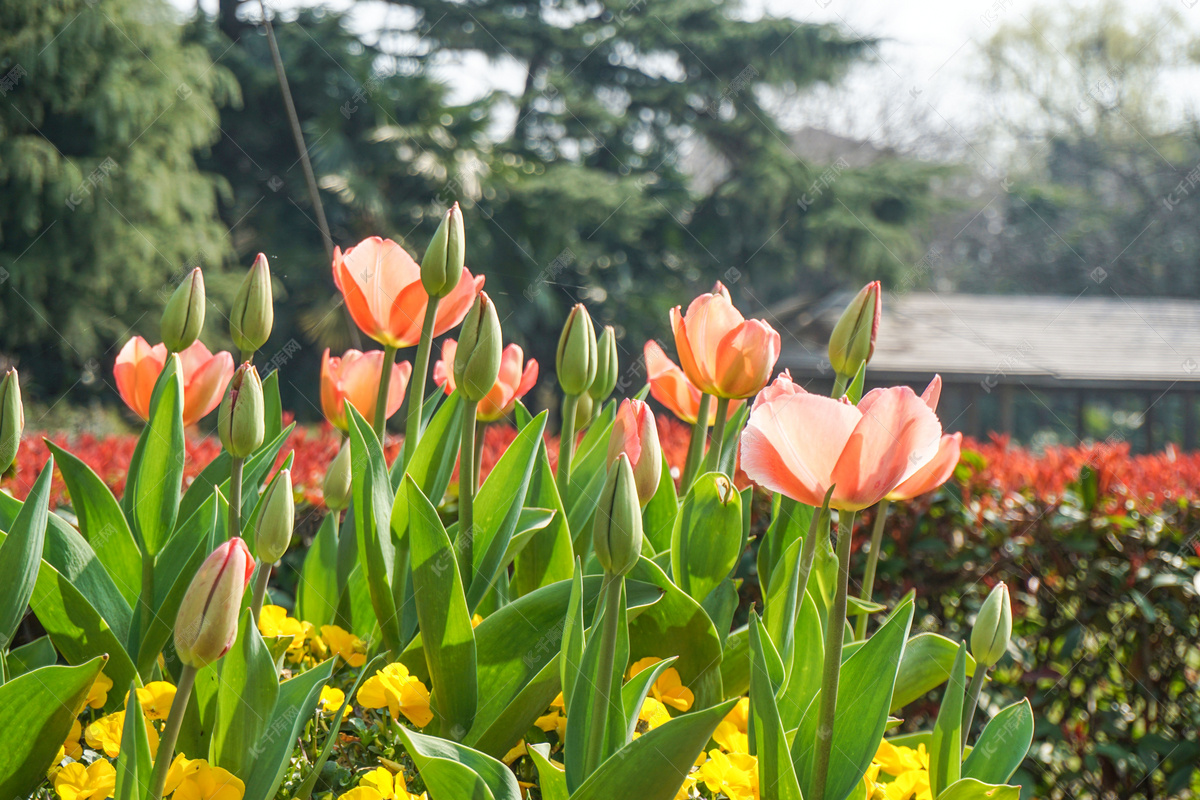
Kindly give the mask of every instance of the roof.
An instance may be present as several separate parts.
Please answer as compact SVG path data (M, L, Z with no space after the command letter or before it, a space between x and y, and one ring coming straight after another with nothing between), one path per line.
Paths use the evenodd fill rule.
M940 373L947 380L988 380L992 383L1095 386L1160 387L1164 384L1200 381L1200 301L1110 296L989 295L913 292L901 295L885 294L876 350L869 368L871 378L900 380ZM780 366L790 368L798 376L827 375L828 367L822 368L828 335L851 295L843 292L829 297L800 316L792 337L785 336Z

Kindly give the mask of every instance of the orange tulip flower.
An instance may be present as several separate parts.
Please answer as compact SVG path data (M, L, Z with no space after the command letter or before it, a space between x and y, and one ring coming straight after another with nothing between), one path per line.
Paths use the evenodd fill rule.
M517 401L530 391L537 382L539 371L538 361L531 359L522 366L524 355L522 348L515 344L509 344L502 354L499 374L492 388L478 405L477 420L491 423L511 413ZM453 364L457 348L456 340L448 338L443 341L441 359L434 364L433 379L436 385L443 387L447 395L455 391Z
M384 353L377 350L364 353L353 349L346 351L342 357L331 357L327 348L322 357L321 382L321 402L324 415L331 424L344 431L348 430L348 418L344 403L350 402L366 420L372 421L374 417ZM408 361L393 364L388 392L386 419L395 414L402 404L412 368Z
M419 342L426 309L429 298L421 282L419 264L395 241L374 236L343 252L335 247L333 263L334 279L356 324L370 337L381 344L398 348L413 346ZM438 305L433 334L437 336L460 324L484 283L484 276L473 276L465 267L459 283Z
M838 400L808 393L783 373L758 396L741 439L741 467L758 484L809 505L820 506L829 487L836 486L830 502L832 508L855 511L875 504L936 456L943 431L935 412L911 389L903 386L872 390L855 406L845 398Z
M942 434L936 456L915 472L887 495L887 499L893 501L906 501L937 489L951 477L960 459L962 436L960 431L953 434ZM921 396L930 409L936 412L942 385L940 375L936 375Z
M232 355L224 350L213 355L201 342L197 341L178 354L181 362L184 391L183 422L185 426L193 424L216 408L220 402L234 371ZM151 396L156 382L164 367L167 356L166 345L160 344L151 347L141 336L135 336L126 343L117 356L113 372L119 394L129 407L145 421L149 418Z
M699 409L702 393L687 377L681 368L670 359L656 341L650 340L644 345L644 358L651 395L680 419L694 425L699 415ZM737 400L730 403L728 413L730 417L744 401ZM716 408L711 406L707 425L713 425L716 418Z
M780 352L780 335L763 320L747 320L734 307L724 286L718 282L711 293L701 295L690 304L686 314L681 314L678 306L671 310L670 315L681 366L690 381L703 392L721 398L748 398L759 392L767 383Z

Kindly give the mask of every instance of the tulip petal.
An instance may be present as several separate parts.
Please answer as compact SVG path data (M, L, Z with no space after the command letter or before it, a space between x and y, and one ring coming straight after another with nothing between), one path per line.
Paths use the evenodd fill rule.
M211 356L198 366L190 369L187 362L183 363L184 395L183 422L185 426L192 425L215 409L219 404L234 373L233 357L228 351L223 351ZM181 353L181 357L198 345L205 354L209 351L197 341L193 346Z
M930 409L936 412L942 388L942 380L940 375L936 374L930 383L921 395L921 399L928 405Z
M457 341L451 338L446 338L442 344L441 359L435 363L433 370L433 380L436 385L442 387L447 395L451 394L455 388L453 373L453 363L457 348Z
M960 431L953 434L944 434L941 438L937 455L900 484L897 488L887 495L888 500L909 500L937 489L951 477L960 459L962 435Z
M380 326L373 314L365 292L346 263L346 259L355 248L350 248L344 256L335 248L333 271L336 286L342 293L348 310L352 318L361 330L373 339L378 336Z
M744 398L756 395L766 384L780 353L781 341L779 334L768 324L760 320L747 320L728 332L717 348L715 364L715 381L718 397Z
M464 268L459 283L439 304L434 326L433 335L438 336L459 325L464 319L474 303L476 297L483 288L485 281L485 275L473 276L468 269Z
M650 340L644 345L644 358L651 395L660 403L682 420L694 424L698 418L701 393L688 379L683 370L666 355L656 341ZM711 415L715 419L715 410Z

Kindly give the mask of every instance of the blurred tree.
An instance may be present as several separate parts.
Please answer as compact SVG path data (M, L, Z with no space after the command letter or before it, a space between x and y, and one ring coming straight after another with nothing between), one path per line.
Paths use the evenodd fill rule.
M179 28L162 0L62 0L52 3L0 0L0 163L0 353L19 364L24 379L37 385L34 394L55 395L77 384L108 379L108 359L134 327L157 333L158 313L186 264L219 263L229 246L215 212L220 178L198 171L192 153L211 144L218 134L218 105L237 96L237 87L224 69L215 66L201 47L181 46Z

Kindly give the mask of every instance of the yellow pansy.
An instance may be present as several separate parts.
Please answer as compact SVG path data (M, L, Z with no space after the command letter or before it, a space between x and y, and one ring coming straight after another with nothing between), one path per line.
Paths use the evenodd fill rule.
M307 651L316 661L322 661L329 657L329 648L320 635L316 627L305 620L302 624L305 638L300 647L302 651ZM300 658L291 656L295 661ZM293 649L289 648L289 655ZM297 644L293 642L293 647Z
M887 800L931 800L932 794L929 777L929 758L924 744L920 744L917 749L894 745L884 739L881 743L874 759L883 774L891 776L892 780L885 785L884 793Z
M125 717L125 711L120 711L105 716L91 723L85 730L85 739L89 747L102 752L110 758L114 758L119 755ZM152 725L147 724L146 730L152 754L156 753L158 744L158 734Z
M727 722L734 726L737 730L743 733L748 733L749 707L749 697L742 697L724 718L724 722Z
M698 781L694 774L689 774L684 777L683 782L676 794L675 800L688 800L692 795L692 791Z
M522 740L505 754L501 760L505 764L511 766L517 760L527 754L526 742Z
M62 748L62 755L54 762L57 763L64 757L69 757L73 759L78 760L82 754L83 749L80 743L80 739L82 735L82 726L79 720L77 719L72 721L71 729Z
M747 753L749 748L747 732L738 729L735 723L723 720L714 731L712 738L722 750L728 753Z
M400 712L419 728L426 725L434 718L430 708L430 695L428 689L400 663L394 663L387 666L379 673L367 679L358 691L357 700L365 709L388 708L393 719L398 719Z
M339 796L339 800L383 800L383 797L374 787L361 785L344 793Z
M754 796L752 778L750 774L738 765L727 755L719 750L711 750L708 759L696 774L697 780L703 783L712 793L722 792L732 800L751 800Z
M304 633L303 627L299 620L290 617L284 607L269 605L264 605L259 615L258 622L259 629L264 637L285 636L302 637Z
M212 766L202 759L197 759L187 763L180 781L173 794L174 800L242 800L245 793L245 786L242 780L222 768Z
M332 652L341 657L352 667L360 667L365 663L366 643L360 638L336 625L323 625L320 629L321 636Z
M169 767L164 786L164 796L172 794L185 778L198 771L205 763L203 759L188 759L180 752Z
M115 789L115 769L108 761L100 759L86 767L81 762L73 762L63 767L54 778L54 789L60 800L101 800L113 796Z
M107 701L107 693L113 686L113 681L102 672L97 675L97 676L90 688L86 702L86 705L94 709L98 709L103 707Z
M484 618L478 614L473 614L471 620L472 628L476 628L479 624L483 622Z
M322 689L319 701L319 707L323 712L333 714L340 708L345 698L344 692L336 688L325 686Z
M359 786L373 789L384 800L395 800L397 787L402 791L406 789L402 776L395 776L384 767L378 767L365 774L360 780Z
M881 784L879 784L880 764L873 761L869 766L861 782L863 800L873 800L878 790L880 798L884 796L882 791L885 787Z
M646 723L650 731L665 723L670 721L671 717L665 706L653 697L646 697L639 712L639 720Z
M176 687L167 681L153 681L146 684L144 688L137 688L137 696L146 717L151 720L165 720L168 715L176 693Z
M654 698L664 705L672 707L679 711L688 711L694 703L694 696L690 689L683 686L678 671L673 667L669 667L657 678L651 688L650 693ZM659 663L663 660L655 657L646 657L635 662L630 668L628 677L631 679L642 671Z

